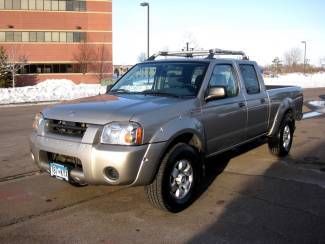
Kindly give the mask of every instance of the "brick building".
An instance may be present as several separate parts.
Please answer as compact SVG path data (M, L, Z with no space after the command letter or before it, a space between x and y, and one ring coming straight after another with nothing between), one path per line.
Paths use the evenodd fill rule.
M0 46L4 47L11 58L18 62L24 57L27 59L27 64L20 72L17 78L19 84L33 83L48 79L70 79L77 83L82 82L88 82L92 83L99 82L101 79L112 76L112 0L0 0Z

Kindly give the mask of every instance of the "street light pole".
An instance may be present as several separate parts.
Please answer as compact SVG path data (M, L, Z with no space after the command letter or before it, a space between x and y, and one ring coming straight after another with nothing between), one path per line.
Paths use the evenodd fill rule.
M304 74L306 74L306 45L307 47L306 41L302 41L300 42L304 44Z
M145 7L147 7L147 56L149 59L150 55L150 6L148 2L144 2L140 3L140 6Z

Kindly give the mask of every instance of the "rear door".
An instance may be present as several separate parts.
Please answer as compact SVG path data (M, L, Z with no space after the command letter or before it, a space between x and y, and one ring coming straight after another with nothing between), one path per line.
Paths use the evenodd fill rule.
M202 106L202 119L205 129L207 141L208 154L210 155L221 150L228 148L243 141L245 137L245 129L247 116L246 114L245 99L240 89L238 76L236 71L232 62L228 62L216 63L213 68L213 71L207 87L206 92L210 87L219 86L225 86L228 95L224 98L205 102Z
M268 102L268 98L265 89L260 80L257 71L257 65L252 62L247 62L238 62L238 65L243 85L243 90L246 98L247 110L248 115L246 129L247 127L246 135L246 139L250 139L263 134L266 133L268 125L268 108L269 110Z

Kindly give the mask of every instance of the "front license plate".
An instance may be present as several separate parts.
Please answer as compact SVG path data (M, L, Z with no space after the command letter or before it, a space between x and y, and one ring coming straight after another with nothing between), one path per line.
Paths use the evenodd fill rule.
M68 181L69 181L69 171L67 167L63 165L55 163L50 163L50 175L54 177Z

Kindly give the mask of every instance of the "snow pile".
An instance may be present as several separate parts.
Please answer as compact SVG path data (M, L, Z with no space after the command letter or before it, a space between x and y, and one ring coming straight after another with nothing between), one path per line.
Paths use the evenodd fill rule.
M293 74L280 75L277 77L264 77L265 84L268 85L290 85L299 86L303 88L310 88L325 87L325 73L307 74L306 75L299 73L291 73Z
M33 102L44 102L53 101L70 100L79 98L92 96L105 93L106 89L106 86L102 86L99 84L81 84L77 85L70 80L60 79L50 79L33 86L20 87L16 88L0 89L0 104L30 103Z

